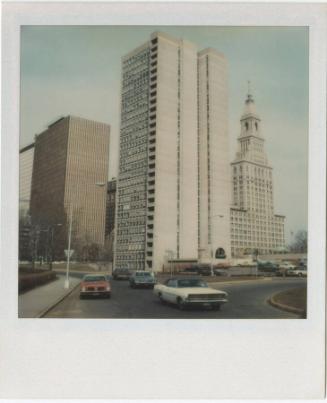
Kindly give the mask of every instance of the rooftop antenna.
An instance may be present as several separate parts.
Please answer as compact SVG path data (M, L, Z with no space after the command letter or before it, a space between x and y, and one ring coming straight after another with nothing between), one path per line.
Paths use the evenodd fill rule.
M253 101L253 100L251 92L251 82L249 79L247 82L248 86L248 90L247 99L249 101Z

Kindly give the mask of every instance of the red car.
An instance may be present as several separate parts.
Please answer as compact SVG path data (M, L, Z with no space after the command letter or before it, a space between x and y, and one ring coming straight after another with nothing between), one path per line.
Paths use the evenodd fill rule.
M102 296L110 298L111 294L111 287L109 279L106 275L96 274L89 274L84 276L80 286L80 297L81 299L87 296Z

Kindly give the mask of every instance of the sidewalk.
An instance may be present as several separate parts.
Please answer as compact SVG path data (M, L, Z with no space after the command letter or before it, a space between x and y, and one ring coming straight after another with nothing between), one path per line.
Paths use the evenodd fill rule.
M18 318L38 318L50 308L59 302L73 290L79 284L81 280L77 278L70 277L70 285L69 289L64 289L64 285L65 275L58 275L58 278L51 283L38 287L18 296Z

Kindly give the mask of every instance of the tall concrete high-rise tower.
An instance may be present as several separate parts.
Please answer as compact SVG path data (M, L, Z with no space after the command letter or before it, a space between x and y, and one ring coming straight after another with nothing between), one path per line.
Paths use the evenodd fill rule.
M197 260L201 247L207 251L212 247L221 247L229 255L229 247L218 233L229 226L229 199L221 195L224 191L220 184L229 182L229 164L225 156L219 162L214 160L219 149L225 153L227 140L226 85L226 69L224 57L211 49L198 53L196 46L186 40L174 38L166 34L155 32L148 42L134 50L124 57L122 63L122 90L119 174L117 188L117 217L115 267L160 270L168 256L180 261ZM208 228L217 213L224 218L221 223L217 222L213 230ZM204 191L211 196L204 201L200 200L200 195ZM209 216L200 217L209 206L211 210ZM213 179L202 186L200 177L207 181L211 174ZM203 150L201 141L208 138L209 143ZM213 160L207 173L208 160L211 156ZM210 72L210 79L207 74L207 68ZM208 115L208 108L213 112Z
M109 147L109 137L110 127L106 124L77 117L68 116L53 123L42 133L36 136L35 143L31 198L31 214L33 224L45 228L55 224L61 224L60 232L67 230L70 212L72 212L75 244L71 245L74 250L78 243L81 247L94 243L103 247L105 236L106 198L106 186L108 179Z
M265 140L262 134L260 118L256 111L254 100L249 90L241 119L241 131L238 140L238 150L232 165L232 198L233 202L231 210L231 228L232 250L233 257L245 254L252 253L256 250L261 254L272 253L285 247L284 230L284 216L274 214L273 181L272 168L269 163L264 147Z
M198 118L199 122L199 150L198 154L199 162L199 188L198 192L199 198L199 259L203 261L211 260L215 262L217 258L221 259L230 256L230 178L228 126L228 100L227 77L227 62L223 54L209 48L199 52L198 62L199 108Z

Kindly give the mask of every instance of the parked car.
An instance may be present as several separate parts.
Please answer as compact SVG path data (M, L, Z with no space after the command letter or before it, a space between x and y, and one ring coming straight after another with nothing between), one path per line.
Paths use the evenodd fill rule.
M296 265L292 263L285 261L284 261L279 264L279 269L286 270L292 269L291 270L296 268Z
M227 302L227 293L223 291L218 290L208 287L207 283L200 278L192 277L194 278L180 278L176 277L167 280L164 284L156 284L154 288L154 292L162 302L168 302L177 305L181 310L188 306L195 306L210 307L219 310L221 305Z
M279 265L277 263L269 261L258 261L257 264L259 274L261 273L273 275L276 274L279 269Z
M307 272L306 268L302 267L303 268L290 269L286 271L286 276L306 277L307 277Z
M113 279L116 280L120 280L118 279L124 280L128 280L131 275L132 274L130 270L126 268L121 268L119 269L115 269L113 272Z
M299 266L303 267L307 267L307 258L302 258L301 260L300 258L299 265Z
M214 268L213 270L213 274L216 276L225 276L227 275L227 271L224 269L218 268Z
M102 296L110 298L111 294L111 287L110 282L108 276L103 275L99 274L89 274L84 276L82 281L80 285L80 297L81 299L87 296Z
M142 287L149 288L153 288L156 282L156 280L152 272L146 271L136 271L130 276L129 281L131 289L132 288Z
M210 266L191 266L184 269L183 272L184 273L196 275L210 276L211 274L211 270Z
M198 274L198 267L194 266L190 266L192 267L188 267L182 270L183 273L192 274Z
M212 274L211 269L211 267L207 266L202 266L201 268L201 265L198 269L198 274L201 275L206 276L210 276Z

